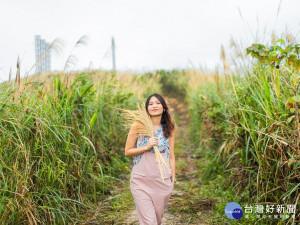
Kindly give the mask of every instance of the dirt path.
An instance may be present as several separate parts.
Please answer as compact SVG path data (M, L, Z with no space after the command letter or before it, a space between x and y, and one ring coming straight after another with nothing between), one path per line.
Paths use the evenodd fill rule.
M196 178L195 171L196 173L198 168L195 162L196 159L192 157L192 148L188 145L189 140L187 131L187 127L189 122L189 118L187 116L187 106L182 103L180 103L174 98L165 98L169 107L170 112L173 118L175 115L175 120L177 120L177 132L175 138L175 146L176 168L176 178L178 181L175 185L174 189L170 198L168 207L165 211L163 219L163 225L188 224L193 224L198 225L205 224L205 218L200 216L189 213L185 213L186 208L187 210L186 204L193 207L194 206L197 211L201 203L194 202L189 204L189 200L194 193L189 192L194 189L192 188L189 190L189 186L195 186L199 185L199 180ZM135 208L128 214L127 218L123 224L138 225L138 219ZM211 209L204 209L205 214L209 214ZM207 202L208 208L211 206L211 202ZM182 213L177 213L177 209L182 210ZM186 211L190 211L190 206L189 209Z
M163 225L187 224L192 225L210 224L207 221L211 214L215 200L207 199L201 197L201 180L199 180L199 168L196 163L202 160L193 155L194 148L189 144L188 129L189 120L187 111L188 107L174 98L165 98L169 107L170 113L175 120L177 125L177 130L175 138L176 175L177 183L176 183L169 201L168 206L164 213L163 220ZM109 225L116 224L139 225L138 219L130 189L129 182L129 175L124 175L121 183L114 188L111 192L112 196L111 197L100 202L97 208L94 212L91 212L85 224L94 225L99 224L107 224Z

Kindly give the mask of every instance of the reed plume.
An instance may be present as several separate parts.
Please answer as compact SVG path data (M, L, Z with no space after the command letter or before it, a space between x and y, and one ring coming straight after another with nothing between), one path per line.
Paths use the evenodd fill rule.
M128 110L117 108L116 109L123 112L123 114L128 123L127 124L128 128L132 123L136 122L136 132L140 135L144 135L149 137L150 138L154 137L154 131L152 121L149 114L148 115L147 111L138 104L137 106L138 110ZM154 152L155 150L156 161L157 161L161 176L161 177L164 183L165 182L163 178L164 172L167 165L165 161L157 147L158 146L153 146Z

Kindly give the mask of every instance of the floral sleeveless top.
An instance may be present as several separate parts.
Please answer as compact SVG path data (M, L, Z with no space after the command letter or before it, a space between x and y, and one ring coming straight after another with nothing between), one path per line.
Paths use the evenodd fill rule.
M157 147L160 152L162 153L166 153L167 159L169 159L169 150L170 152L169 145L169 139L166 139L163 134L162 125L160 125L156 133L154 133L154 137L158 138L158 143ZM138 137L135 146L135 148L145 146L148 142L149 138L146 136L142 135ZM145 152L142 153L138 155L134 156L133 157L133 161L134 165L136 165L138 164L145 153ZM152 146L151 151L155 156L155 152Z

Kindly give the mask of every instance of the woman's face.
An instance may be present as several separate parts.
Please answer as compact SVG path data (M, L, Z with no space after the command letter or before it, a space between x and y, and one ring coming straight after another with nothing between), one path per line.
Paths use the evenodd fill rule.
M157 116L162 115L163 111L163 106L159 100L154 96L153 95L150 99L148 107L148 111L151 117L152 116Z

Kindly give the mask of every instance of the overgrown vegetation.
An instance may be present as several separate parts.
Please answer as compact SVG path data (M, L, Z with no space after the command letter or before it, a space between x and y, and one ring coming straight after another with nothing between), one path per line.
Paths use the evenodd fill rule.
M191 132L194 142L201 149L199 153L207 156L209 165L203 165L204 171L202 175L206 174L209 179L216 179L221 174L224 180L224 191L229 190L237 195L230 199L222 197L227 200L217 205L216 217L224 218L224 209L226 204L234 200L244 206L252 204L280 204L285 206L289 204L294 205L299 209L300 184L299 167L300 163L299 134L299 114L298 110L299 94L299 73L297 61L299 61L299 47L290 43L286 48L284 40L279 40L267 49L261 45L254 45L247 51L259 59L248 73L242 77L233 77L233 85L229 91L220 92L215 84L199 86L198 90L189 94L192 121ZM263 224L267 222L277 224L278 220L291 223L293 218L285 219L260 218L259 223ZM253 220L242 219L238 222L248 224ZM300 217L299 210L295 216L297 222ZM219 219L214 222L221 223Z
M185 72L186 71L171 70L173 71L158 70L160 71L155 71L158 75L161 86L162 94L166 96L179 98L182 101L184 101L186 96L187 89L188 83L188 78Z
M0 85L0 178L0 220L2 224L57 224L78 223L88 219L82 215L89 211L98 222L122 222L128 206L133 206L129 191L121 193L113 191L129 172L130 158L123 156L127 132L124 128L122 118L115 108L134 109L139 101L144 102L147 96L156 92L169 97L175 97L188 109L190 120L189 141L181 142L175 149L178 154L192 154L184 150L195 148L193 155L197 160L198 170L192 174L194 181L183 181L177 188L186 192L180 199L180 205L173 204L169 211L176 213L181 213L185 222L196 216L202 216L204 211L212 207L214 213L209 222L213 224L291 223L294 219L256 219L254 215L248 219L230 220L223 214L226 204L233 201L238 202L241 206L268 203L299 206L300 163L299 96L299 45L281 39L268 46L254 44L246 50L256 59L251 70L243 76L230 74L208 76L196 71L167 71L163 70L145 74L117 74L100 71L92 71L88 73L47 74L47 78L36 81L21 80L19 72L15 83L7 82ZM176 169L181 172L188 166L184 160L177 159ZM176 123L180 125L180 117L175 114ZM298 209L295 221L299 221L300 214Z
M0 138L1 162L0 173L1 177L0 218L2 224L33 224L37 223L46 224L65 224L70 221L76 222L76 217L91 205L96 203L102 195L107 194L119 175L127 171L127 160L122 156L126 132L123 128L118 112L113 107L127 108L134 107L133 103L137 101L131 93L115 87L116 80L112 79L104 81L101 86L95 87L88 75L79 74L69 86L58 76L54 77L53 90L48 93L43 90L43 86L36 82L28 82L16 87L12 83L2 87L0 98L1 111L0 124Z

